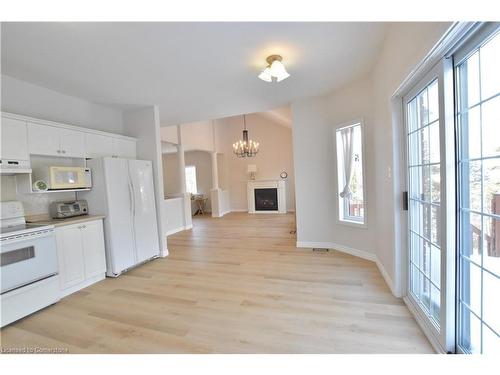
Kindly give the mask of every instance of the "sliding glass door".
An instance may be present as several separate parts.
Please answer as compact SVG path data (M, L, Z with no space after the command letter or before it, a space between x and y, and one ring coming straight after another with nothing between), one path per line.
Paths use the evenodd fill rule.
M470 353L500 353L500 23L490 23L479 26L453 51L433 68L403 99L407 168L408 209L407 302L435 346L444 351Z
M496 32L473 44L460 52L464 56L457 60L455 66L457 108L456 117L458 138L458 182L459 208L458 303L457 346L460 351L472 353L492 353L500 354L500 34Z
M442 75L440 71L442 68L439 63L404 99L404 106L406 121L407 169L408 207L408 245L409 249L408 264L408 297L431 333L439 340L443 318L441 309L443 294L441 278L442 252L444 245L442 233L444 216L441 205L442 199L441 179L442 169L441 144L443 140L440 133L440 129L443 123L442 97L439 92L443 87Z

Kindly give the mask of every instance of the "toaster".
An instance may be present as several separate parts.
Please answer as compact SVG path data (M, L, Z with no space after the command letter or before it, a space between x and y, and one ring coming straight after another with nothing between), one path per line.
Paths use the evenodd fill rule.
M50 214L53 219L60 219L84 215L88 215L88 205L86 200L74 200L76 201L53 202L50 205Z

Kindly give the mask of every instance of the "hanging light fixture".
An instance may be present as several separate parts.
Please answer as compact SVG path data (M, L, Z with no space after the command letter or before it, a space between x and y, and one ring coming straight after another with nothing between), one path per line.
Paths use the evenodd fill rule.
M233 150L234 154L238 157L254 157L258 153L259 149L259 143L248 139L248 131L246 128L246 117L247 116L243 115L244 128L243 133L243 138L233 144Z
M267 82L272 82L274 81L279 82L289 77L290 75L286 70L282 62L282 56L278 55L272 55L268 56L266 60L268 64L266 68L260 73L258 77L263 80Z

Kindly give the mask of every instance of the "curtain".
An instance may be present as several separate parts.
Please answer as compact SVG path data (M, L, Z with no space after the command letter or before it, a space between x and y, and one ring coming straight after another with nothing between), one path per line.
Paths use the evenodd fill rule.
M343 169L345 185L343 189L340 193L340 197L345 198L350 198L352 192L350 189L350 183L352 178L353 164L354 155L353 154L353 144L354 128L350 127L345 129L341 130L341 134L343 157Z

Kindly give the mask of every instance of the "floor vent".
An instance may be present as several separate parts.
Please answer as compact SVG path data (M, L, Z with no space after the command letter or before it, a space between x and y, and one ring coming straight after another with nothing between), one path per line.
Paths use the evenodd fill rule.
M329 249L327 248L313 248L313 252L329 252Z

